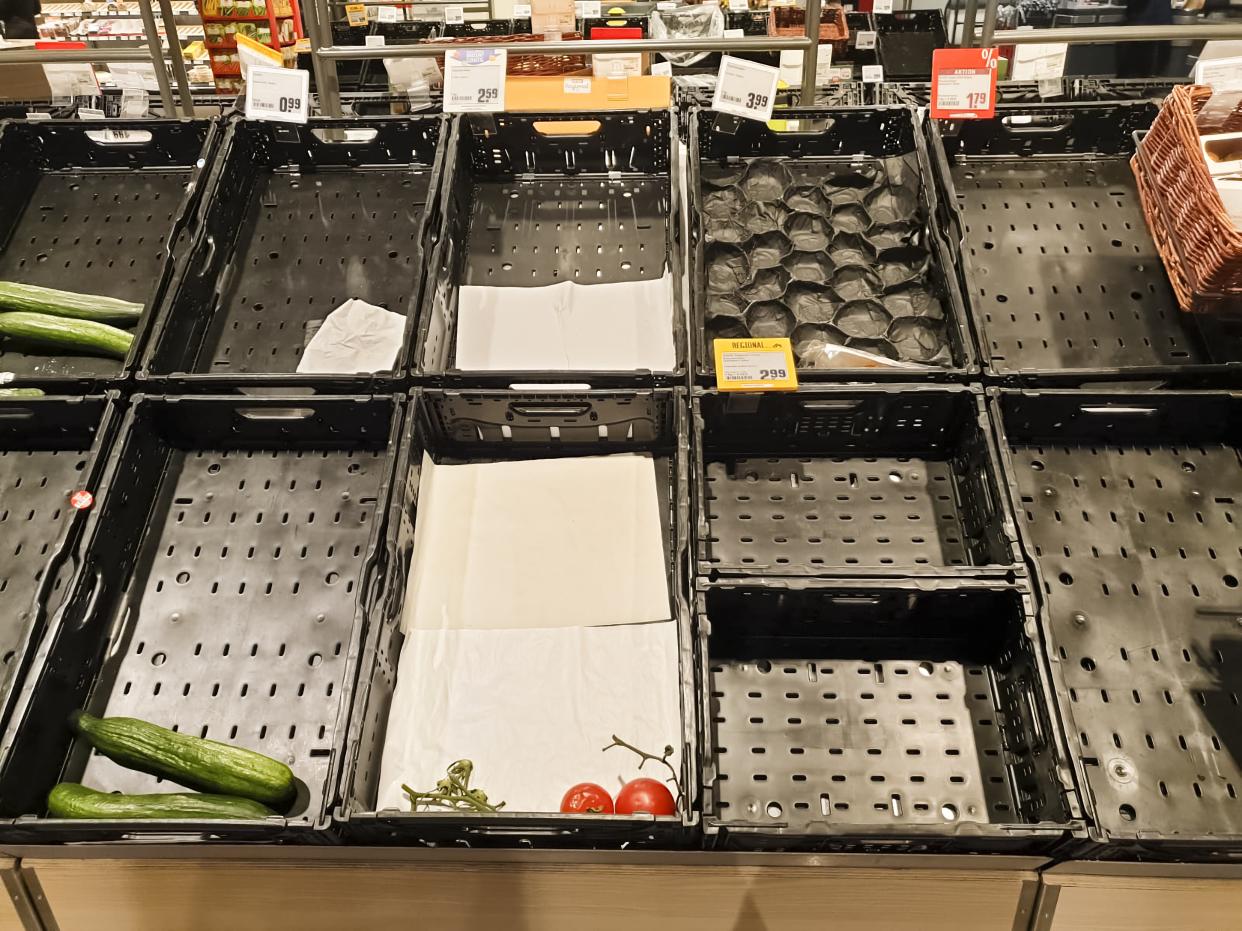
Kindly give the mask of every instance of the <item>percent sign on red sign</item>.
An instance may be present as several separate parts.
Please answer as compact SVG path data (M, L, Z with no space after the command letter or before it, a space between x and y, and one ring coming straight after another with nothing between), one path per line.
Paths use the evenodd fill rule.
M932 72L931 117L939 119L968 119L991 118L995 112L999 49L964 48L960 49L938 49L933 52Z

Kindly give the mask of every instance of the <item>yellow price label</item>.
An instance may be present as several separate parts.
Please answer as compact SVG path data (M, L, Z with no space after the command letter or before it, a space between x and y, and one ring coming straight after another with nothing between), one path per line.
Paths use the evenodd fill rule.
M715 339L713 342L717 388L724 391L790 391L798 389L798 382L790 338L751 338L747 339Z
M369 23L366 5L358 3L356 4L347 4L345 8L347 19L348 26L365 26Z

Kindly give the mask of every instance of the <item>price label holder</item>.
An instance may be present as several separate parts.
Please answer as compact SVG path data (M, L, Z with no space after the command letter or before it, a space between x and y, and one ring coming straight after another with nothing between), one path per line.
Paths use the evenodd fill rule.
M369 22L366 5L359 3L355 4L347 4L345 9L347 20L347 24L352 27L367 26Z
M677 3L672 0L659 0L656 5L656 9L660 11L664 11L676 9Z
M445 24L462 24L465 22L464 15L464 7L460 6L452 6L446 5L443 9L444 18L443 20Z
M728 8L729 12L738 13L742 13L749 12L749 0L728 0Z
M577 0L576 4L578 19L597 18L601 17L601 3L597 0Z
M712 106L715 110L743 118L766 122L771 119L779 75L779 68L726 55L721 60Z
M936 49L933 53L930 115L937 119L974 119L994 117L996 101L997 67L1000 52L997 48Z
M875 49L877 42L877 33L874 31L860 31L856 33L855 46L856 50L864 50Z
M866 65L861 67L861 79L863 83L871 83L878 84L884 82L884 75L883 66L879 65Z
M514 3L512 7L512 14L515 19L530 19L532 15L532 11L531 4Z
M715 339L713 343L717 388L722 391L794 391L799 387L790 338L757 339Z
M381 35L368 35L364 37L364 43L365 47L383 47L386 43L385 37Z
M883 15L892 14L894 6L893 0L874 0L872 10L873 14L881 14Z
M650 69L650 74L654 76L672 76L672 64L666 61L664 62L652 62Z
M507 64L507 50L484 50L464 48L447 51L445 58L444 91L444 112L502 112L505 106L505 79Z
M102 109L83 107L79 107L76 114L79 119L96 120L102 120L106 118L106 114Z
M309 72L302 70L251 66L246 83L245 114L246 119L305 124L308 120L309 110Z
M1193 80L1195 84L1211 86L1216 92L1242 90L1242 57L1228 57L1224 58L1205 59L1200 58L1194 67Z
M142 89L124 88L121 94L120 116L124 118L138 119L147 117L149 110L149 99L146 91Z
M381 6L376 8L376 18L379 23L394 23L398 21L400 17L399 10L393 6Z

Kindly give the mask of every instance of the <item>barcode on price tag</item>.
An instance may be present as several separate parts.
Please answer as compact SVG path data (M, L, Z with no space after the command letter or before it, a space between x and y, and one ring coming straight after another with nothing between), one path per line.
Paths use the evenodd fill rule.
M788 391L797 389L798 384L790 338L771 338L767 339L717 339L713 341L717 388L724 391Z
M444 111L449 112L499 112L504 110L507 50L456 49L446 53L444 80Z
M444 24L464 24L464 7L460 6L446 6L443 8L444 16Z
M309 73L304 70L250 66L246 85L245 115L247 119L306 124L308 119L309 99Z
M366 6L363 4L360 3L356 4L348 4L345 8L347 19L347 24L352 27L367 26L369 21Z
M718 111L741 117L765 122L771 119L780 69L726 55L722 57L712 104L712 108Z
M877 33L874 31L860 31L856 33L855 49L862 50L875 49Z
M935 119L972 119L993 117L995 110L998 49L967 48L963 49L938 49L933 52L932 69L932 88L930 114Z

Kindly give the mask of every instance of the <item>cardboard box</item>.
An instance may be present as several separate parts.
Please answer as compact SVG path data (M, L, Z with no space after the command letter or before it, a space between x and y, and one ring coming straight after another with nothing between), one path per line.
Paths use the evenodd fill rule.
M506 109L513 112L539 112L629 109L665 109L671 104L671 78L648 75L625 78L596 78L592 76L510 77L506 79Z
M51 95L51 90L41 64L4 64L4 52L9 49L29 49L35 46L34 40L19 40L0 44L0 101L48 100Z

